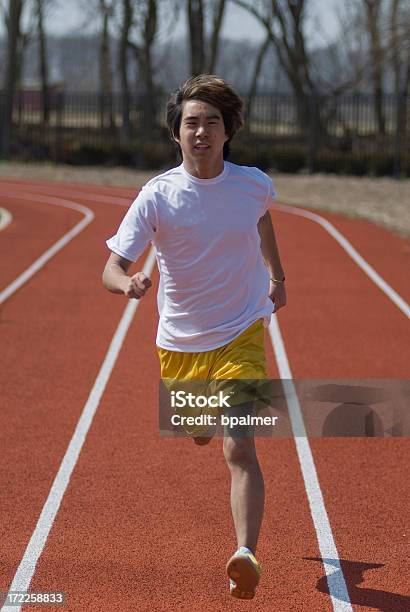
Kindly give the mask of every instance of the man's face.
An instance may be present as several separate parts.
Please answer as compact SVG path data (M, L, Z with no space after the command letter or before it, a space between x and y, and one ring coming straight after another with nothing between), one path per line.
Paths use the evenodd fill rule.
M183 109L180 128L180 135L176 140L182 149L183 159L187 159L196 162L204 162L211 163L215 161L223 159L223 148L224 144L229 138L225 132L225 128L221 112L209 103L197 100L190 100L183 103Z

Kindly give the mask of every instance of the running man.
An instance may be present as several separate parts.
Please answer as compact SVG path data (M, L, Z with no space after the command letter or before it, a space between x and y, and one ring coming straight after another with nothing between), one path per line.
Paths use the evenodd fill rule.
M131 275L128 271L150 242L155 246L160 279L158 293L159 322L156 341L163 380L265 379L267 375L263 328L268 326L272 315L286 304L285 279L269 211L275 192L271 179L257 168L236 165L226 160L229 154L229 143L243 124L241 99L227 83L216 76L204 74L187 80L171 97L167 106L167 120L169 131L182 156L182 163L150 180L141 190L127 212L116 234L106 242L111 252L103 274L103 284L109 291L137 299L142 298L151 286L151 280L141 271ZM252 427L243 436L228 428L224 433L223 450L231 475L231 506L238 548L226 565L232 596L243 599L253 599L262 568L255 557L264 504L264 483L257 457ZM237 410L252 412L253 402L226 409L230 415L237 414ZM197 444L207 443L212 437L198 431L190 433Z

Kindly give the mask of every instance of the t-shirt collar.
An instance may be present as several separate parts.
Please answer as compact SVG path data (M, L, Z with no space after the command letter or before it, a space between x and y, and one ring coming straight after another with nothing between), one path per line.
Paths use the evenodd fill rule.
M224 159L224 166L223 170L220 174L213 178L205 179L198 178L189 173L185 168L183 162L180 166L181 170L186 177L190 180L195 183L206 185L211 185L219 182L226 178L226 177L229 172L229 165Z

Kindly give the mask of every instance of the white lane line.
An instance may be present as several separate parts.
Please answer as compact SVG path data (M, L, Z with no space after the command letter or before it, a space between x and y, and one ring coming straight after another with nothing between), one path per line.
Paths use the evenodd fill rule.
M17 179L12 180L8 179L0 178L0 187L21 188L27 190L35 191L39 193L61 194L63 192L71 196L71 192L75 190L79 190L83 193L103 195L117 197L121 193L123 198L131 198L133 192L138 193L144 183L141 181L137 181L131 186L126 187L122 186L105 184L91 183L86 184L79 182L70 183L58 181L50 181L36 182Z
M38 560L41 555L63 498L92 422L123 343L133 317L139 304L139 300L132 299L128 302L110 345L72 437L51 488L35 528L8 592L23 591L28 591ZM156 260L155 249L151 248L142 271L148 276L150 276ZM0 612L18 612L22 607L8 606L3 606Z
M11 195L23 199L30 199L30 201L35 201L47 204L59 206L75 210L83 214L84 218L69 231L65 234L53 245L48 249L8 286L0 292L0 305L4 302L32 277L36 273L59 251L63 248L89 224L94 218L94 213L88 208L65 199L53 198L26 193L23 194L7 192L7 195Z
M274 208L283 212L304 217L320 224L341 246L355 262L365 273L406 316L410 319L410 306L375 270L358 252L346 238L328 221L319 215L311 212L307 210L298 208L283 204L275 204Z
M4 208L0 207L0 231L4 229L11 223L12 219L12 215L9 211Z
M134 195L128 197L124 195L108 195L99 192L99 187L101 186L95 185L95 193L83 190L78 186L69 189L69 194L70 198L77 198L95 203L104 203L129 207L137 195L140 189L136 186ZM61 186L59 190L51 186L47 186L31 185L25 186L20 183L4 183L0 182L0 193L6 193L8 189L18 190L23 193L27 193L27 187L32 193L45 194L59 197L58 193L61 193Z
M317 473L309 442L307 437L301 409L294 384L285 348L276 315L273 315L270 323L269 330L282 384L287 402L292 429L307 496L318 542L334 612L354 612L351 603L328 516L319 482Z

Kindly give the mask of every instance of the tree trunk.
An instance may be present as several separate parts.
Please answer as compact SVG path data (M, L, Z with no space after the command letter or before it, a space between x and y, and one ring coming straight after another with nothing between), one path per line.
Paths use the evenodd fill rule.
M6 68L4 86L4 98L1 116L1 153L2 157L8 158L11 152L12 134L12 125L13 105L16 83L16 75L18 72L18 47L20 35L20 23L23 4L23 0L9 0L8 23L8 34L6 64Z
M50 111L49 93L48 74L48 67L46 45L46 40L44 28L44 0L37 0L36 6L37 10L38 38L39 36L39 57L41 81L43 116L43 122L48 124Z
M374 98L374 110L379 134L385 134L385 118L383 106L383 54L380 36L380 20L381 0L365 0L366 13L367 23L370 40L371 66Z
M121 138L124 144L129 144L131 140L130 109L130 98L128 78L128 43L129 33L132 23L133 13L132 11L131 0L123 0L123 10L120 39L119 44L119 66L121 88L122 100L122 121Z
M246 108L245 115L245 124L246 128L249 133L251 132L251 128L250 124L252 107L253 103L257 90L257 85L261 70L263 62L265 56L271 41L270 33L268 32L265 39L260 48L256 61L250 87L247 98Z
M213 16L213 24L211 37L210 44L210 51L208 65L208 72L212 74L214 72L217 60L219 48L220 36L220 32L222 25L224 13L226 5L226 0L219 0L215 8Z
M395 95L398 96L400 92L401 84L401 67L398 36L398 12L400 0L392 0L390 16L390 37L391 57L391 61L394 77L394 87Z
M155 126L157 102L154 81L152 59L152 47L154 42L157 25L157 11L156 0L148 0L148 10L144 26L144 41L142 54L140 54L141 60L141 65L145 88L144 105L144 131L149 134L154 130Z
M112 101L112 88L109 34L109 27L110 7L106 4L105 0L100 0L100 8L102 19L102 28L100 42L100 57L99 61L100 83L100 119L101 127L104 128L107 124L111 128L113 124Z
M203 0L187 0L188 4L188 20L190 44L191 73L194 77L200 74L204 71L205 58L204 47L204 19Z

